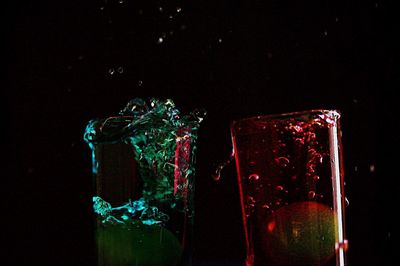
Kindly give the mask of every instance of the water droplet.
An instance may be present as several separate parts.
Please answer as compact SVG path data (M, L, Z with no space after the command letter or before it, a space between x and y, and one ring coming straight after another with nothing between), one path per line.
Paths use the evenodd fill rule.
M139 87L143 85L143 81L142 80L138 80L138 85Z
M177 13L179 13L183 10L182 9L181 7L177 7L176 10Z
M277 186L275 189L279 191L283 191L283 186Z
M158 44L160 44L165 40L161 37L159 37L157 41Z
M124 71L123 67L119 67L117 70L119 74L122 74Z
M115 73L115 69L114 68L110 68L108 71L109 74L112 75Z
M314 175L313 177L314 181L317 181L321 178L317 175Z
M369 168L369 171L372 172L370 173L375 172L375 165L373 164L371 164Z
M102 12L104 10L104 6L101 6L100 9Z
M212 178L216 181L218 181L219 180L221 176L221 172L234 158L234 152L232 152L227 160L218 165L214 173L213 175L212 173Z
M221 169L217 169L213 175L212 173L212 177L215 181L219 181L221 177Z
M314 191L309 191L308 196L309 199L314 199L316 194Z
M248 178L250 180L258 180L259 179L259 175L255 174L251 174Z
M118 2L119 4L123 4L124 2L124 0L119 0Z
M220 43L222 43L222 38L219 38L218 41Z
M158 8L159 12L163 12L163 9L164 8L160 7Z
M328 31L326 29L324 32L324 36L327 36L328 35Z

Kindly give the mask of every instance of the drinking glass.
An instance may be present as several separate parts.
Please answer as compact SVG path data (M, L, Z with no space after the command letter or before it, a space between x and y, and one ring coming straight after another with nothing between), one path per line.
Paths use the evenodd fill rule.
M164 101L152 99L149 107L144 100L136 98L129 102L117 116L93 120L88 123L84 137L92 150L95 193L93 197L93 205L96 218L96 230L97 266L162 266L191 265L194 212L194 192L195 156L197 133L205 112L195 111L182 117L171 100Z
M247 252L246 259L246 266L280 265L335 266L346 265L347 241L345 237L345 202L340 117L340 113L335 110L309 110L298 112L260 116L233 121L231 125L231 133L237 173Z

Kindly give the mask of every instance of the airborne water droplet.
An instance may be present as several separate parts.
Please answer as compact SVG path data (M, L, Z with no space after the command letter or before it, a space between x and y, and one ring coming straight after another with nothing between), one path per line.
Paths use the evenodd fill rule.
M111 76L112 75L115 73L115 69L114 68L110 68L108 72Z
M350 203L349 202L348 198L346 196L345 199L345 207L348 207Z
M222 169L220 168L218 168L216 169L214 174L212 174L212 178L216 181L219 181L221 177L221 171Z
M373 164L371 164L369 168L369 169L371 173L374 172L375 172L375 165Z
M157 41L158 44L160 44L165 40L161 37L159 37Z
M212 175L212 178L216 181L218 181L219 180L221 176L221 172L234 158L234 152L232 152L227 160L222 163L218 165L215 171Z
M124 70L123 67L119 67L117 70L119 74L122 74Z

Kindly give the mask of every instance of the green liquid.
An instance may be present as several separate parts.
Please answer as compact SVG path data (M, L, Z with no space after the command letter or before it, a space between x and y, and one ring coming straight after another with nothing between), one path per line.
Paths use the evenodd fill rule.
M138 223L129 226L117 224L118 225L99 226L97 233L98 259L99 261L98 265L111 266L177 266L180 261L182 253L182 249L179 240L168 230L163 227L156 225L146 225Z

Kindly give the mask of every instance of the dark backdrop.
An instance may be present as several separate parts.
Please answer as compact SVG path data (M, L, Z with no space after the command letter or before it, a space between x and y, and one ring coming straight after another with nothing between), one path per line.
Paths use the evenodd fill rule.
M2 265L92 265L94 251L92 247L93 230L91 198L93 194L90 152L81 135L89 119L116 114L131 98L171 98L184 113L201 106L209 112L201 127L198 148L196 190L195 262L199 265L240 265L243 260L244 249L235 170L232 164L227 167L220 182L214 183L210 177L217 163L226 159L231 151L229 124L232 120L252 115L269 114L319 108L334 108L342 111L342 118L346 191L350 204L347 210L347 231L350 244L348 265L395 265L391 248L396 239L399 190L396 184L396 151L399 136L395 112L398 75L394 69L399 53L395 42L398 31L398 19L391 1L325 0L321 1L251 0L244 1L224 0L204 1L162 0L131 0L39 1L15 1L2 8L5 75L2 92L3 112L2 135L4 162L1 187L3 198L2 221L6 223L2 229L4 255L0 259Z

